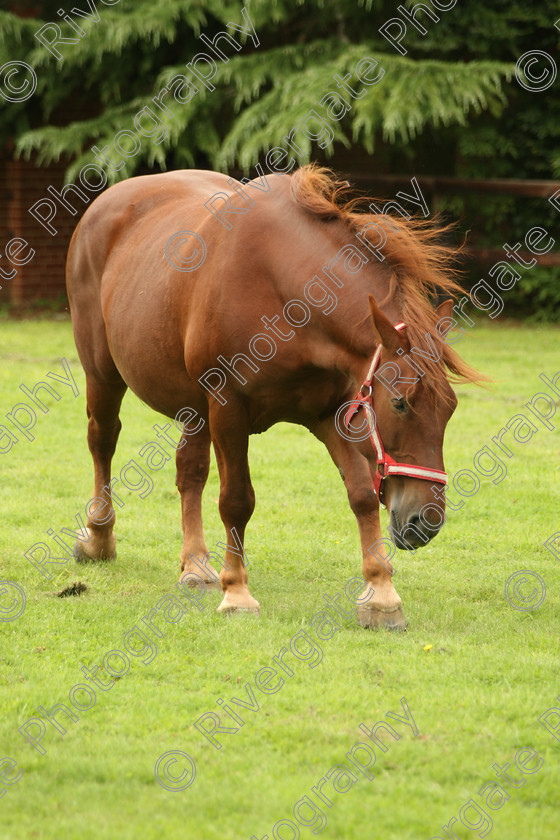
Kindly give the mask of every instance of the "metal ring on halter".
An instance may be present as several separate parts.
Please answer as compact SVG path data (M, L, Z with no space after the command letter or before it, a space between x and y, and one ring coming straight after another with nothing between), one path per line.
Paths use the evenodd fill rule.
M370 385L366 386L365 384L360 387L360 393L365 397L369 399L372 395L372 385ZM363 390L365 387L369 389L369 393L365 394Z

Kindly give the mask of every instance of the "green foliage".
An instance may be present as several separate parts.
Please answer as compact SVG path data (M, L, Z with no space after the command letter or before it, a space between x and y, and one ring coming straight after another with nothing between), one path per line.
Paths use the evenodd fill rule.
M536 266L525 273L516 285L516 292L513 299L511 310L512 315L516 314L526 316L529 322L543 322L560 323L560 267L544 267Z
M388 142L408 142L421 132L427 122L436 127L453 123L466 125L469 114L487 108L497 111L503 106L502 79L511 76L511 67L489 62L469 65L428 60L420 63L405 58L379 53L370 45L341 48L340 43L334 41L323 45L322 63L306 63L307 56L302 54L292 64L292 72L285 71L274 76L259 55L252 59L260 78L252 73L245 83L245 68L249 61L240 59L238 77L243 80L236 101L248 101L249 94L256 98L270 76L271 88L242 112L225 138L217 163L223 167L238 161L243 167L249 168L262 152L280 144L285 134L297 125L302 116L313 109L330 125L334 136L323 149L323 154L332 155L335 140L350 146L349 135L373 154L378 135ZM367 94L352 103L351 116L341 122L326 118L319 100L334 87L333 76L351 74L358 61L368 56L374 58L385 75ZM312 156L312 142L299 137L297 142L303 151L294 155L301 164L307 162ZM314 52L319 53L320 45L316 43Z
M75 179L83 166L93 161L92 146L108 147L105 169L110 183L140 172L197 166L221 169L238 166L246 173L289 134L312 109L320 115L325 132L320 145L299 134L294 156L302 164L312 159L329 160L342 147L361 146L371 157L372 170L488 178L560 178L560 81L542 93L524 90L513 75L519 56L535 48L557 57L560 33L554 24L559 15L555 0L528 5L501 0L458 3L435 22L419 13L428 33L423 35L410 24L403 42L408 54L401 56L378 29L398 13L396 0L245 0L260 42L256 49L250 37L243 38L240 53L227 46L228 62L218 61L214 92L203 88L186 104L166 93L163 108L152 102L198 53L207 49L198 38L203 33L212 38L230 22L242 23L241 4L232 0L122 0L114 6L97 5L100 21L78 18L85 35L78 43L61 46L63 59L59 61L33 37L45 22L56 22L68 38L77 34L57 16L60 0L42 0L42 19L35 18L37 3L21 0L19 15L0 11L0 65L14 59L29 62L37 74L37 92L28 102L0 107L0 145L9 140L19 154L44 164L61 159L67 162L67 180ZM497 247L510 237L519 238L533 225L555 225L555 211L539 203L505 197L449 195L444 205L476 233L472 243ZM382 78L361 98L348 99L350 108L340 120L328 116L322 97L337 89L332 76L351 74L350 85L364 89L354 78L355 63L366 56L376 59ZM135 117L149 107L159 120L161 137L140 137L141 149L117 171L122 157L112 146L118 132L135 129ZM542 270L542 292L556 311L549 293L555 275ZM517 303L523 306L531 299L519 284Z
M511 77L512 65L507 62L435 58L412 59L400 57L376 31L392 11L391 3L332 3L319 1L307 4L248 2L247 6L261 42L257 50L247 38L242 52L219 64L213 93L204 89L186 105L172 101L173 115L165 114L167 136L162 143L143 142L142 149L118 174L108 171L110 180L128 176L143 164L165 168L183 160L191 164L201 158L218 167L239 163L248 170L261 154L276 144L312 109L320 110L319 99L335 87L332 74L351 74L357 61L367 55L376 59L385 75L380 83L368 89L342 120L328 119L334 137L321 147L327 156L333 155L334 142L359 142L372 154L379 136L385 142L407 144L427 126L467 125L472 116L486 110L499 115L506 102L503 86ZM201 48L199 33L217 34L229 20L241 21L239 6L211 0L195 3L186 0L155 4L150 0L123 0L116 6L99 8L100 21L79 21L86 35L75 45L61 47L64 58L58 62L32 35L44 21L21 20L7 13L4 45L13 51L13 33L18 29L21 49L17 53L35 68L39 81L37 100L24 109L28 131L17 130L17 150L26 156L36 153L42 163L66 157L74 161L68 173L71 178L90 157L88 150L94 142L110 145L116 132L130 128L135 114L145 106L153 106L152 99L173 76L184 72L184 66ZM297 158L303 163L315 156L318 148L306 139ZM67 119L77 102L86 105L85 114L77 119Z

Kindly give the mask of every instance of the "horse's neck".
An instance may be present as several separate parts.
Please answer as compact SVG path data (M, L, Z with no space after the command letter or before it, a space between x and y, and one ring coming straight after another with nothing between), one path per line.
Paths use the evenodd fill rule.
M344 329L348 344L348 348L357 355L370 357L376 348L373 326L369 310L368 295L372 294L377 304L390 321L395 324L403 321L402 308L399 297L398 288L391 268L372 259L372 264L367 266L368 270L364 269L363 276L348 290L355 295L356 301L354 308L356 315L355 321L344 323Z

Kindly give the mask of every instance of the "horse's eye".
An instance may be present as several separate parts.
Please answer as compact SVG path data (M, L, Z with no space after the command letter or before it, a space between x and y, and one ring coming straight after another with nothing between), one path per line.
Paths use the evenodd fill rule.
M408 406L405 399L401 398L402 399L393 399L392 404L397 411L404 414L408 411Z

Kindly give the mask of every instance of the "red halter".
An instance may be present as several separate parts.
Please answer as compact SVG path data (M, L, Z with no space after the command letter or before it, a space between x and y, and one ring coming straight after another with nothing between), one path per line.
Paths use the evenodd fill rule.
M382 348L381 343L375 351L368 374L354 401L345 416L345 426L349 430L350 422L359 409L363 406L369 427L371 441L377 456L377 467L374 477L374 489L382 504L381 493L383 480L392 475L400 475L427 480L445 485L448 481L446 472L440 470L403 463L396 462L385 450L378 429L373 408L372 385L375 373L378 367ZM405 327L404 323L395 324L395 329L399 330Z

